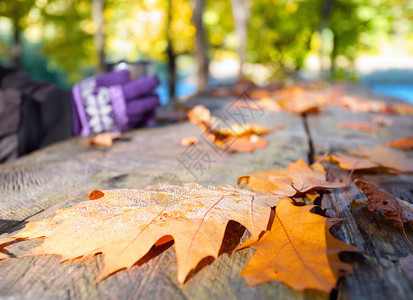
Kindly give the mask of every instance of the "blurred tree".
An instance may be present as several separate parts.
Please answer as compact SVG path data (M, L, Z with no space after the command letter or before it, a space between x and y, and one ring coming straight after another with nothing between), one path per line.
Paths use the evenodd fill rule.
M232 8L232 13L234 21L236 36L237 34L238 44L237 50L239 61L239 72L238 77L241 78L243 74L243 67L246 60L247 43L248 27L248 22L250 18L250 0L231 0Z
M357 0L334 0L334 5L331 11L328 22L328 27L333 34L330 64L330 74L333 76L337 68L336 64L338 56L342 55L348 59L352 63L356 57L357 51L364 47L363 43L360 43L360 37L362 33L368 31L370 28L370 20L361 18L359 12L360 2Z
M364 51L371 53L390 40L404 49L413 49L413 1L407 0L197 0L0 0L0 15L10 20L12 31L7 39L2 36L2 41L7 41L12 47L2 46L4 52L11 47L10 56L15 66L21 65L22 40L37 44L33 51L43 50L51 60L45 60L47 71L66 70L73 82L93 73L97 66L102 71L104 61L154 59L169 66L170 96L174 98L177 66L179 55L195 54L198 67L198 87L201 91L205 87L208 75L208 57L215 59L238 56L241 65L247 62L265 66L266 72L278 75L294 75L302 68L307 57L322 52L326 61L325 69L329 67L332 74L340 72L342 68L350 69L355 58ZM39 39L30 38L35 31ZM407 40L410 35L410 44L402 42Z
M237 50L237 42L234 43L234 38L235 34L234 23L231 11L232 11L230 0L222 0L218 1L212 0L205 0L205 7L203 17L203 21L208 48L209 57L213 60L214 59L219 60L223 58L233 57Z
M321 44L319 56L321 68L321 73L322 75L325 71L326 67L323 58L323 51L325 47L325 36L324 31L327 27L328 28L330 16L334 5L334 0L323 0L320 17L320 21L319 34L321 38ZM332 63L332 65L332 71L334 68Z
M13 40L11 52L11 59L14 67L19 68L21 64L22 42L22 38L21 38L23 31L25 28L24 19L35 4L35 0L2 0L0 4L0 16L2 16L10 19L12 23L13 29Z
M204 25L203 24L204 0L195 0L195 5L193 17L196 28L196 48L195 53L197 64L197 74L198 80L197 84L198 92L204 91L207 85L208 81L208 56L207 45L205 35Z
M86 68L92 68L97 65L97 60L96 53L93 42L93 34L95 33L96 27L91 18L91 0L44 0L39 2L38 8L43 18L43 31L44 53L50 57L49 68L63 68L69 75L73 82L79 81L83 77L80 71Z
M310 44L313 33L318 29L320 22L321 1L317 0L287 1L288 0L262 0L258 1L254 1L252 7L252 14L249 29L248 57L247 58L249 62L262 64L268 66L274 74L295 76L295 72L303 67L306 56L310 50Z
M92 19L94 23L95 27L94 38L94 42L97 59L97 70L99 74L104 73L105 71L105 35L103 31L104 23L104 16L105 0L92 0L91 11L92 15Z
M167 39L167 48L166 50L168 58L168 71L169 77L168 75L169 83L169 101L174 101L176 96L175 93L177 75L176 74L176 55L174 49L173 41L172 20L173 2L172 0L168 0L167 19L166 33Z

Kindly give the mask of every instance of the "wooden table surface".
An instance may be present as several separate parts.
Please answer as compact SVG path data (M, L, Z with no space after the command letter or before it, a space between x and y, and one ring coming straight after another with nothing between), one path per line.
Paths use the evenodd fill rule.
M176 183L196 182L218 185L231 184L236 186L237 178L252 172L281 168L301 158L308 160L310 138L314 146L315 154L321 155L328 151L338 151L361 146L374 146L390 140L412 135L413 121L412 116L389 116L396 122L392 128L379 128L378 134L338 129L338 122L357 121L369 121L374 114L368 113L355 113L339 107L328 107L322 114L306 116L310 135L306 132L303 117L291 115L285 112L264 112L248 122L275 128L283 124L283 129L275 130L267 136L270 145L266 148L249 154L218 153L208 144L202 141L199 146L200 151L209 154L212 161L202 172L185 169L177 160L187 148L180 144L181 138L192 136L201 137L202 130L188 122L184 122L127 132L123 139L106 149L88 146L86 138L75 138L31 154L14 162L0 166L0 238L7 237L21 229L26 222L51 217L57 209L69 207L76 203L87 200L88 193L94 189L133 188L142 188L150 184L167 182ZM352 183L346 193L341 190L324 191L320 202L328 216L344 218L343 222L333 228L333 234L343 241L363 249L363 253L341 254L342 259L354 265L354 274L345 276L331 294L317 291L295 291L283 283L275 282L249 287L239 274L254 252L252 248L222 255L193 276L183 285L178 283L175 252L172 246L143 265L120 271L97 284L94 280L101 266L100 256L73 263L59 263L59 258L54 256L27 257L17 258L37 245L38 241L20 242L6 249L16 257L0 262L0 297L14 299L233 299L324 299L328 298L351 299L413 299L413 283L407 279L396 259L413 253L401 231L380 215L369 212L367 208L359 208L351 213L350 208L352 200L366 197ZM413 176L404 174L396 175L356 172L353 177L376 183L403 200L413 203ZM187 103L190 107L200 102L210 108L214 115L224 116L235 98L196 98ZM346 181L350 173L333 165L326 164L328 172L338 180ZM413 226L405 226L406 234L413 241Z

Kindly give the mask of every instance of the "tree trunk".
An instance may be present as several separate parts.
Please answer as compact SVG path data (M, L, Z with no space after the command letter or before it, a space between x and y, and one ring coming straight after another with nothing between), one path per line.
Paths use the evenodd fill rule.
M321 46L319 55L320 63L321 70L320 71L322 76L327 70L327 68L323 62L323 54L325 47L325 40L323 36L323 33L324 29L328 28L329 19L331 12L333 8L334 0L323 0L322 9L321 8L320 18L321 20L319 29L319 33L321 37ZM332 60L331 65L334 64Z
M21 41L21 33L20 18L18 14L16 14L12 20L13 24L13 43L11 51L11 57L13 65L13 67L17 69L21 67L21 52L22 48Z
M205 32L202 19L204 6L205 2L204 0L195 0L195 4L194 13L193 17L196 28L196 53L195 51L197 66L197 77L198 81L197 84L198 92L205 91L208 81L208 66L207 45L205 36Z
M169 0L168 2L167 21L167 25L166 29L167 31L167 52L168 60L169 94L169 101L174 103L175 99L176 74L176 56L173 48L172 39L171 27L172 13L172 5L173 1Z
M333 37L333 43L332 47L331 56L330 61L331 59L330 70L330 76L333 77L336 71L336 66L337 48L336 46L337 42L337 36L333 31L334 36Z
M92 19L96 26L96 30L94 34L94 43L98 61L97 62L97 71L99 75L105 72L105 36L103 31L104 21L104 4L105 0L92 0L92 4L91 8L92 12Z
M234 22L236 34L238 38L239 45L238 46L239 67L239 73L238 75L240 79L243 75L242 68L246 59L247 43L248 21L250 17L250 0L231 0L232 11Z

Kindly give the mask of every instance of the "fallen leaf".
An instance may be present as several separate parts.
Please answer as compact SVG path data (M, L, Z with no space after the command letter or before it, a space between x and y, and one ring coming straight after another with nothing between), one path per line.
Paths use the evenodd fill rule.
M353 155L362 157L385 168L392 169L397 172L407 172L405 173L413 172L413 159L408 158L404 152L396 150L391 149L387 147L381 146L377 146L373 148L367 148L363 146L356 150L349 150L348 152Z
M182 186L172 185L156 189L126 190L95 190L89 195L90 201L80 203L70 208L58 210L54 216L48 219L28 223L23 230L13 235L12 239L30 240L45 237L44 242L32 251L31 255L55 254L62 256L62 262L98 253L103 253L103 267L97 279L101 279L121 269L129 268L147 253L155 243L159 245L174 239L178 270L178 281L183 283L189 273L204 258L210 256L217 258L227 224L231 219L245 226L251 234L253 240L257 240L261 233L266 230L271 212L271 207L276 205L278 198L271 195L263 195L229 186L203 186L196 184L187 184ZM6 241L0 239L0 245Z
M270 132L267 127L259 125L251 124L245 124L243 125L235 124L230 127L226 127L218 129L215 129L213 132L218 140L221 137L238 137L236 138L249 137L255 135L264 135L269 133ZM220 139L225 139L226 138L222 138Z
M90 140L90 145L98 146L103 147L108 147L112 146L114 140L118 139L123 135L119 132L104 132L98 134Z
M259 89L261 90L256 90L248 91L248 95L253 98L264 98L269 97L271 96L271 92L267 90Z
M378 115L372 118L372 122L379 126L386 127L390 127L394 125L394 121L391 119L390 118Z
M235 124L230 127L218 128L219 120L216 118L212 117L209 110L203 106L198 105L187 114L191 122L201 127L206 138L217 146L226 150L229 152L251 152L257 149L265 148L268 144L267 140L259 138L258 136L268 134L269 130L264 126L249 124Z
M294 206L290 199L283 199L277 204L275 218L271 230L265 233L262 238L253 245L257 250L241 273L249 286L275 280L283 282L297 290L314 289L329 292L336 286L340 270L352 272L352 266L339 260L339 253L343 251L360 251L359 249L335 239L329 232L330 227L340 220L334 219L329 219L309 212L315 206Z
M313 191L313 192L306 193L306 197L308 197L311 201L315 201L319 196L320 198L320 194L317 192Z
M196 106L188 112L188 117L191 122L195 124L208 123L209 123L211 119L211 115L209 109L201 105L198 105Z
M384 102L375 100L370 100L362 98L349 95L345 95L339 99L339 105L348 109L352 111L353 112L387 112L389 109L388 105Z
M361 189L366 196L368 200L368 209L372 212L376 212L383 211L386 218L393 221L393 224L397 227L402 228L404 223L413 223L413 211L411 207L405 204L395 197L381 188L373 184L360 180L355 180L354 182L360 190Z
M413 282L413 255L409 254L411 255L408 255L399 259L399 264L410 282Z
M0 260L6 259L11 257L5 253L1 252L2 251L4 251L4 249L9 243L14 241L16 239L12 238L2 238L4 239L0 239L1 243L0 242Z
M293 196L298 196L316 190L330 188L340 188L345 186L345 183L331 182L326 181L326 172L320 163L315 163L310 167L301 159L294 163L290 163L288 169L280 169L271 171L254 173L238 178L238 185L247 184L246 187L253 190L264 192L269 192L277 195L290 197Z
M339 128L343 129L359 131L370 132L376 132L377 130L377 128L370 125L369 123L365 122L347 122L345 123L339 123L338 126Z
M352 212L356 209L361 207L365 207L369 205L369 200L366 198L359 198L361 199L356 199L352 201L350 209L351 213ZM403 200L396 198L402 205L412 210L413 210L413 204Z
M370 162L371 161L361 158L353 157L345 155L337 154L335 155L329 155L325 157L324 157L322 161L334 163L338 163L341 168L348 170L361 170L372 169L381 168L378 164Z
M277 169L273 170L264 172L258 172L254 173L238 178L238 185L249 189L266 193L270 193L278 188L274 185L267 179L271 176L281 176L288 177L288 169Z
M216 143L218 147L225 149L229 152L250 153L257 149L261 149L267 147L268 143L268 141L264 139L262 139L255 135L251 136L252 137L232 138L228 139L223 142L218 142Z
M393 106L393 110L394 109L396 113L404 115L412 115L413 113L413 105L407 104L397 104Z
M320 112L321 112L321 104L315 100L304 96L300 97L299 97L288 99L287 101L281 102L281 107L286 110L292 113L297 114L316 114Z
M185 138L182 138L181 141L181 145L183 146L187 146L197 144L199 142L197 138L195 137L189 137Z
M388 143L389 146L395 148L397 148L405 150L413 150L413 137L407 137L405 138L389 142Z
M267 97L263 98L262 97L259 101L259 106L262 108L271 112L278 112L282 110L282 108L279 104L278 102L271 98Z

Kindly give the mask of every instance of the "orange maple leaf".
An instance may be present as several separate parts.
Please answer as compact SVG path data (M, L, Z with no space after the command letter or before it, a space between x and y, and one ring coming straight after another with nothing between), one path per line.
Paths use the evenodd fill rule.
M372 122L379 126L386 127L392 127L394 124L394 120L390 118L382 116L383 115L377 115L372 117Z
M201 127L207 139L213 143L218 147L224 149L229 152L251 152L255 150L264 148L268 145L268 141L259 137L261 135L269 134L269 130L264 126L249 124L242 124L244 125L235 124L230 127L220 128L216 128L219 121L217 118L211 116L210 111L205 107L201 105L197 105L192 110L188 112L188 118L192 123Z
M334 219L329 219L309 212L315 206L293 206L291 199L283 199L277 204L275 218L271 230L265 233L262 238L253 245L258 249L241 273L249 286L275 280L283 282L297 290L314 289L330 292L335 286L338 279L340 270L352 272L352 266L339 260L339 253L343 251L360 251L359 249L335 239L329 232L330 227L340 220Z
M9 243L14 241L16 239L12 238L2 238L4 239L0 239L1 243L0 244L0 251L4 251L4 249ZM6 259L9 258L9 255L5 254L7 253L0 252L0 260Z
M399 114L406 115L412 115L413 113L413 105L409 104L395 104L393 107L394 111Z
M391 149L387 147L381 146L377 146L373 148L360 147L360 148L356 150L349 150L348 152L353 155L362 157L382 167L386 168L391 169L397 172L404 172L408 173L413 172L413 160L406 156L406 154L401 151Z
M337 155L328 155L323 158L322 161L336 163L338 163L341 168L348 170L356 170L377 169L381 167L377 164L372 162L366 159L354 157L349 156L340 154L335 154Z
M204 186L196 184L187 184L180 186L172 185L154 189L93 191L89 196L91 201L82 202L70 208L58 210L52 218L26 224L24 229L7 240L26 240L45 238L43 243L32 251L31 255L53 254L62 256L62 262L98 253L103 253L103 267L97 279L101 279L121 269L131 267L150 250L153 245L159 245L174 240L177 260L179 282L183 283L189 273L204 258L210 256L217 258L228 222L233 220L245 226L251 234L253 240L257 240L260 234L267 229L272 207L276 205L278 198L272 195L264 195L228 186ZM0 246L6 241L0 239Z
M301 159L294 163L290 163L288 169L279 169L270 171L254 173L246 176L240 177L237 184L241 185L246 183L248 188L254 190L284 196L297 196L316 190L330 188L340 188L345 186L345 183L331 182L326 181L326 172L322 165L317 162L310 167Z
M339 105L348 109L352 111L353 112L386 112L389 110L389 106L384 102L375 100L370 100L363 98L357 97L350 95L345 95L339 99Z
M283 102L281 102L281 106L286 110L292 113L297 114L316 114L320 113L322 108L322 104L314 99L310 99L306 97L299 97L295 98L289 99L287 101Z
M413 137L408 137L389 142L388 144L390 147L403 149L406 150L413 150Z
M122 134L119 132L104 132L98 134L89 141L89 144L93 146L108 147L112 146L113 145L113 141L122 137Z
M7 254L0 252L0 260L9 258L9 256ZM0 250L3 250L3 248L0 248Z

